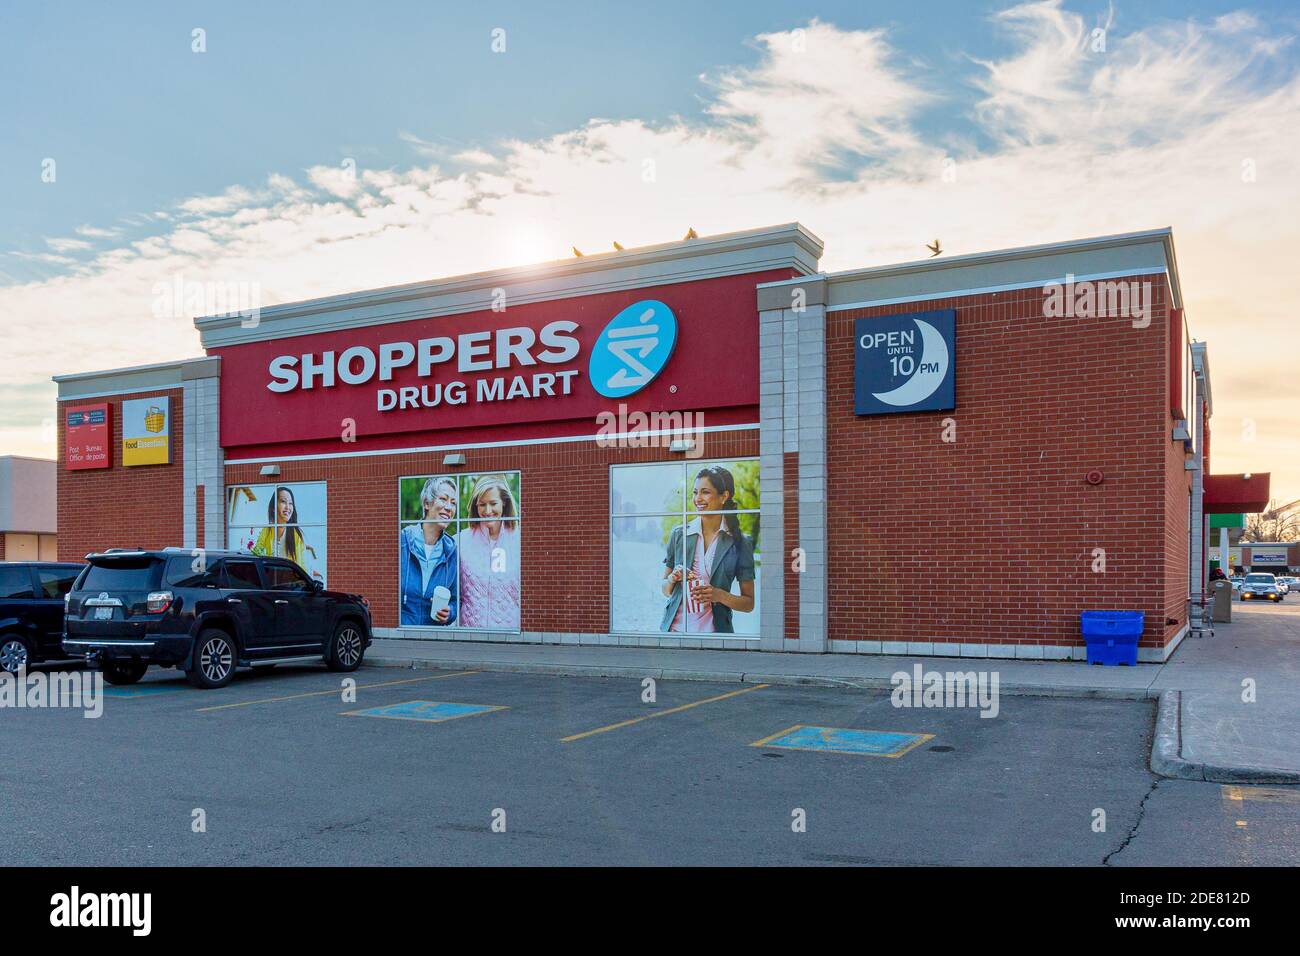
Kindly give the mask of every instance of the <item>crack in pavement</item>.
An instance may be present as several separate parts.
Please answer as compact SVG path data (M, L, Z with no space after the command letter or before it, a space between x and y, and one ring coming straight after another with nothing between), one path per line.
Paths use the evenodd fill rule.
M1101 865L1109 866L1112 859L1124 850L1133 841L1144 818L1147 802L1164 780L1157 777L1139 803L1137 817L1134 823L1119 846L1106 855L1103 859Z

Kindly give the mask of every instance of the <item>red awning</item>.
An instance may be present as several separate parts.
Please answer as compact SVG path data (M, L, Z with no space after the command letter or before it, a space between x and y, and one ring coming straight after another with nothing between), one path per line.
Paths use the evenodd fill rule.
M1206 475L1204 482L1204 512L1208 514L1239 513L1257 513L1266 509L1270 498L1270 473L1253 473L1247 474Z

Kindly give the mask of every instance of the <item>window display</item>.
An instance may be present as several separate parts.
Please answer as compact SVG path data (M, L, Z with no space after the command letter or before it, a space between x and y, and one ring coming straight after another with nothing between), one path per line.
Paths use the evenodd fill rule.
M516 632L520 627L520 536L521 532L520 475L516 472L406 477L399 479L399 624L405 627L451 627Z
M611 471L611 632L757 636L758 632L759 500L759 468L757 460L612 466Z
M269 557L274 556L290 558L314 579L326 584L327 550L326 482L305 483L244 485L230 486L227 491L227 544L229 548Z

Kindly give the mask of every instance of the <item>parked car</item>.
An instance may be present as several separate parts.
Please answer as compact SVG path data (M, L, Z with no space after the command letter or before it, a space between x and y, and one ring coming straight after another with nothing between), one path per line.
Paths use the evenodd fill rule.
M1278 578L1279 586L1285 586L1287 595L1292 591L1300 592L1300 578L1292 576L1284 576Z
M1288 594L1290 589L1286 578L1276 577L1275 579L1277 588L1284 597Z
M63 633L64 599L82 568L82 564L32 561L28 562L0 562L0 670L15 673L33 664L65 658L60 645Z
M1275 576L1271 573L1249 573L1245 577L1240 593L1240 600L1264 600L1279 602L1283 601L1283 593L1277 588Z
M230 682L237 667L256 667L321 658L332 671L356 671L373 637L367 600L358 595L326 590L289 559L256 557L245 553L204 551L198 559L187 549L160 550L111 550L86 556L87 563L68 597L63 650L101 668L110 684L131 684L141 679L149 666L178 667L197 688L218 688Z

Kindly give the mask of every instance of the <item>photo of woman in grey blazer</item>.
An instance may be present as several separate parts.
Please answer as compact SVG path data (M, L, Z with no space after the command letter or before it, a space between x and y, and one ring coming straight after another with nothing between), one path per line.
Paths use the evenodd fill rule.
M734 476L725 468L716 465L703 468L696 476L693 491L693 505L697 515L684 526L679 525L671 532L664 563L662 592L668 600L660 626L661 631L697 633L734 633L732 614L752 612L755 605L755 567L752 541L743 534L737 514L722 513L736 507ZM739 582L739 594L732 592L733 582Z

